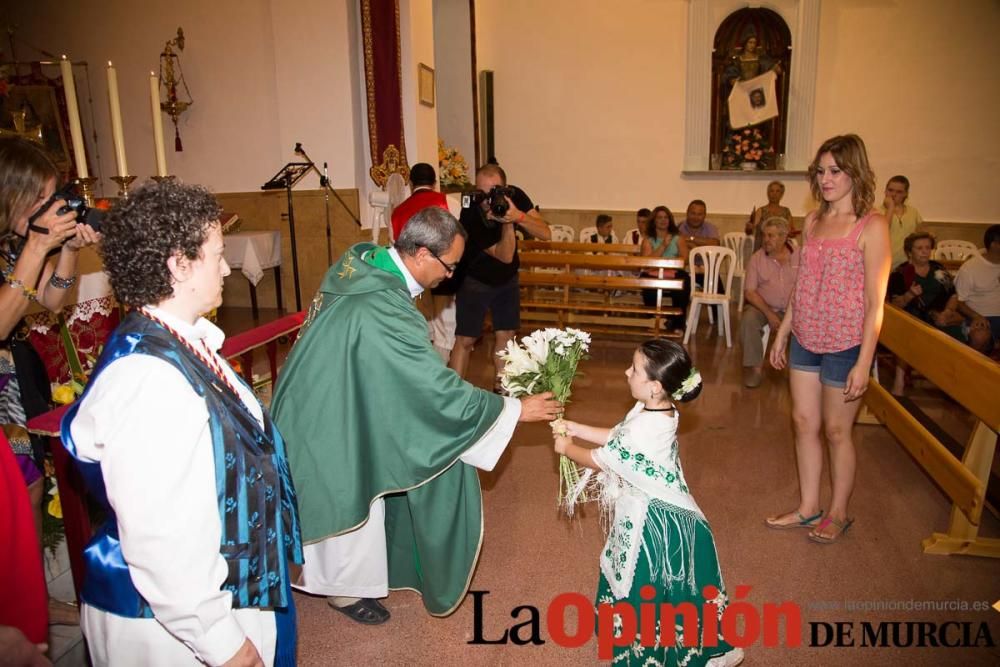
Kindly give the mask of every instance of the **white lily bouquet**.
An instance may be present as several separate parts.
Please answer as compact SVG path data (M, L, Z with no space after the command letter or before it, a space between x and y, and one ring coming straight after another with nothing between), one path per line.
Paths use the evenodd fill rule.
M547 328L533 332L518 343L514 341L508 342L506 349L497 354L505 364L500 376L502 387L512 397L540 394L550 390L556 399L565 405L569 400L579 361L587 357L591 340L590 334L577 329ZM580 473L575 463L564 456L560 456L560 477L559 500L560 504L579 481ZM587 498L581 497L577 502L585 502Z

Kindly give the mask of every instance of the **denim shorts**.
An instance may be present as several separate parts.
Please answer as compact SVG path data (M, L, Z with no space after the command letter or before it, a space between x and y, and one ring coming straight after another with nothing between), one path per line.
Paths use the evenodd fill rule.
M857 362L860 351L860 345L836 352L819 354L808 351L799 344L796 337L792 334L790 347L789 364L791 368L802 371L819 373L821 383L826 386L842 388L846 385L847 378L851 370Z

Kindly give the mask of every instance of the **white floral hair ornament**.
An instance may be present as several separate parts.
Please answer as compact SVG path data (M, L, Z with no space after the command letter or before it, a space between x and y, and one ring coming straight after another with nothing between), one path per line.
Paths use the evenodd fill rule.
M698 387L702 381L702 377L699 371L694 367L692 367L688 375L677 390L670 395L675 400L680 400L686 395Z

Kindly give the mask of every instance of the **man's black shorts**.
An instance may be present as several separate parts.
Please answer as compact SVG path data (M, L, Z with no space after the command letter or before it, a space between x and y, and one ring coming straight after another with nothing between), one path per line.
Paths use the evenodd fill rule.
M490 286L470 276L466 275L456 295L456 336L476 338L480 336L487 311L491 312L494 331L504 331L517 330L520 326L520 300L518 280L516 275L500 286Z

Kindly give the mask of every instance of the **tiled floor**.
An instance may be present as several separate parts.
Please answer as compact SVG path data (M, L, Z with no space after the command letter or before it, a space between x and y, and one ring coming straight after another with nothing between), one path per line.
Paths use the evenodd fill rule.
M688 484L713 527L724 576L732 594L738 584L750 586L748 601L759 609L763 603L791 600L802 606L803 623L853 622L856 642L860 644L861 622L902 621L971 622L974 632L985 621L995 643L1000 641L1000 614L994 612L847 611L843 601L856 600L895 603L916 600L996 601L1000 596L1000 563L990 559L925 556L919 540L946 527L951 507L944 496L883 427L857 426L858 474L852 509L858 522L839 544L824 547L807 541L804 531L770 531L762 525L763 516L795 506L797 488L786 376L767 370L763 386L753 391L742 388L739 347L729 348L705 325L689 347L706 381L703 395L682 409L681 452ZM597 581L597 556L604 540L598 515L588 507L571 521L555 511L556 464L547 425L520 426L510 447L493 473L482 473L485 531L481 557L470 590L490 592L482 597L482 638L497 641L510 626L529 620L528 605L538 608L541 645L469 645L475 633L475 606L471 597L447 619L429 616L413 592L392 592L386 602L394 617L381 627L360 626L328 608L323 599L297 594L301 665L597 665L595 641L573 650L555 645L546 626L546 608L557 594L573 591L592 599ZM760 642L748 649L746 665L1000 665L997 648L809 648L808 625L802 648L764 648ZM608 426L620 420L630 406L624 375L635 343L599 341L582 367L567 414L574 420ZM964 441L969 421L932 390L919 383L914 393L955 437ZM488 337L476 350L470 370L470 380L481 387L492 385ZM1000 536L1000 522L987 512L981 531L986 536ZM68 654L56 664L84 665L82 654ZM243 323L242 313L229 313L227 322Z

